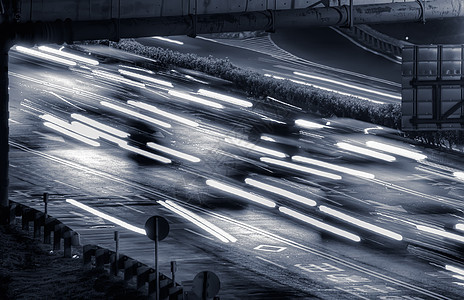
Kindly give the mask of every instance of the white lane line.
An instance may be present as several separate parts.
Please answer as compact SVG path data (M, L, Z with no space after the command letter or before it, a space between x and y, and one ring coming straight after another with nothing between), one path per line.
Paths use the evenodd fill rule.
M79 190L80 188L64 182L57 180L53 180L53 181L58 183L72 188L75 189Z
M254 256L258 259L271 264L275 266L279 267L283 269L287 269L287 267L283 266L272 261L266 259L259 256Z
M186 228L183 229L189 232L202 237L208 239L212 241L214 241L214 239L208 236L202 234L190 229Z
M131 207L120 202L115 203L119 205L120 205L132 210L142 214L144 214L146 213L142 211Z
M371 299L360 295L356 293L345 289L340 287L336 287L334 288L343 292L345 292L349 294L357 297L361 299L368 300L369 300Z

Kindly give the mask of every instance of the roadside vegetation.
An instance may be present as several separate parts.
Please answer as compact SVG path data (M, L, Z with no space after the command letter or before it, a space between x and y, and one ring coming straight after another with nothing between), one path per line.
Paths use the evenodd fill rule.
M286 80L282 80L269 77L254 71L240 68L234 65L228 59L219 59L212 56L204 57L189 53L185 54L163 48L146 46L139 43L132 39L124 39L117 43L105 40L86 42L101 44L154 59L166 67L173 66L195 70L227 80L233 83L238 87L246 87L247 96L263 99L267 96L275 98L300 107L307 111L318 114L322 117L344 117L372 123L395 129L401 129L401 103L381 104L368 101L349 96L321 90L311 86L303 85ZM403 133L408 137L427 145L464 151L464 132L459 130L448 130L436 132L429 132Z

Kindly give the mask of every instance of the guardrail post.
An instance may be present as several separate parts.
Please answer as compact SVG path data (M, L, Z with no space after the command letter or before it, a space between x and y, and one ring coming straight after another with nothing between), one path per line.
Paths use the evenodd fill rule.
M10 203L8 217L8 224L10 225L14 225L15 223L16 214L17 204L15 203Z
M96 268L101 269L103 269L105 264L109 263L109 253L108 249L98 248L95 252L95 256Z
M42 236L41 235L41 226L45 223L43 222L44 218L44 214L42 212L36 211L34 213L34 232L33 234L34 238Z
M53 250L60 250L61 246L61 240L63 229L66 227L60 221L59 223L54 225L54 230L53 228L54 235Z
M95 254L98 247L95 245L89 245L89 244L83 246L83 259L84 267L91 267L92 257L96 255Z
M72 256L72 246L79 246L80 244L80 237L78 233L68 229L63 233L64 243L64 257L71 258Z

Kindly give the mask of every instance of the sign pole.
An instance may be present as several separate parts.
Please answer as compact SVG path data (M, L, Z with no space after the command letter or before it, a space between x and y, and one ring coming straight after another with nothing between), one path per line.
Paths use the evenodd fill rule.
M155 245L155 276L156 294L155 299L158 300L159 300L159 275L158 256L159 236L159 229L158 222L158 218L156 218L155 221L155 241L154 239Z

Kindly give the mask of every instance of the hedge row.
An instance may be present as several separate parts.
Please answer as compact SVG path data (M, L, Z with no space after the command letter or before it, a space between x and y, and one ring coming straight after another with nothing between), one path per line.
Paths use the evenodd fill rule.
M163 48L147 46L141 44L132 39L124 39L119 42L95 41L91 43L101 43L118 49L154 59L167 66L173 65L184 68L195 70L233 82L237 87L247 87L246 92L251 97L263 98L269 96L300 107L307 111L319 114L322 117L333 117L333 116L350 118L396 129L401 129L401 103L383 104L375 103L353 97L325 91L309 86L299 84L286 80L281 80L268 77L254 71L240 68L234 65L227 59L219 59L211 56L201 57L191 53L185 54ZM436 146L450 148L456 145L464 145L464 137L461 131L456 130L443 133L435 133L434 132L406 134L421 142Z

